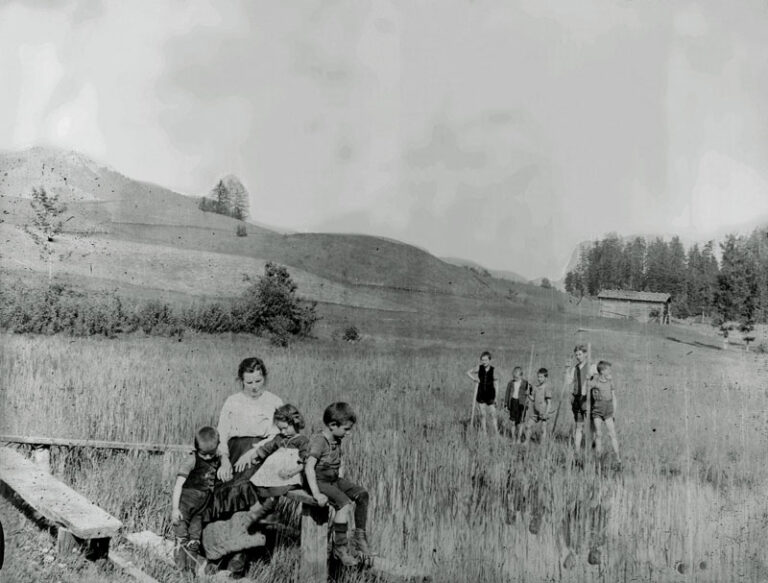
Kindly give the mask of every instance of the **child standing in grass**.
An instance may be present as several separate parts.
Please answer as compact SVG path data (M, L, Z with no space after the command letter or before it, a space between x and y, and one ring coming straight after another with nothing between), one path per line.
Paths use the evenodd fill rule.
M184 462L178 472L172 496L172 518L177 545L174 555L176 563L182 569L186 563L185 554L195 560L199 555L202 530L202 513L210 501L221 461L217 450L219 446L219 434L215 428L207 426L199 429L195 437L195 451Z
M574 446L577 451L580 450L584 428L584 424L587 408L587 387L590 375L590 370L588 360L588 347L583 344L577 344L574 349L574 365L571 371L571 405L575 423L574 440Z
M618 463L621 463L614 419L616 403L615 394L615 383L612 377L612 366L610 362L602 360L597 364L597 375L590 380L590 395L592 400L591 415L595 432L595 445L598 456L602 454L602 425L605 424Z
M513 368L512 377L507 386L504 401L504 405L508 412L510 421L513 425L513 438L515 442L519 441L522 428L523 415L525 410L525 406L531 387L530 383L523 378L523 371L521 367L517 366Z
M528 401L529 416L525 424L524 436L527 442L530 437L533 430L539 424L542 429L542 433L541 442L545 441L547 436L546 423L549 417L552 394L551 384L548 379L548 370L545 368L540 368L537 372L537 382L531 389Z
M468 370L466 374L476 383L476 393L475 400L479 407L482 422L483 430L487 431L487 416L490 416L494 430L498 433L497 421L495 403L496 395L498 388L498 381L494 367L490 365L491 359L491 353L485 350L481 355L479 367Z
M258 468L250 480L256 488L256 493L260 503L259 508L251 512L251 522L248 528L248 534L254 534L276 508L279 498L290 490L300 488L301 484L300 476L308 453L309 445L308 437L299 433L305 426L304 418L294 405L286 404L277 408L273 416L274 423L280 433L269 441L258 447L253 447L241 457L240 461L246 464L255 464Z
M312 436L309 443L309 451L305 467L308 488L319 505L323 506L329 503L336 510L332 527L333 554L345 566L355 566L359 562L350 550L348 540L348 524L351 504L354 502L355 531L352 543L357 554L363 557L371 555L367 537L367 521L369 494L364 488L351 482L344 477L344 466L341 449L342 440L350 433L358 418L348 403L336 402L327 407L323 414L324 429L319 433Z

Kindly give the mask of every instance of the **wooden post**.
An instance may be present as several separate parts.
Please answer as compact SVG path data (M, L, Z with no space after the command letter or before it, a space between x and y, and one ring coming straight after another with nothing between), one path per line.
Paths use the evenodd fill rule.
M79 542L71 531L64 527L59 527L57 530L56 551L58 555L63 557L71 553L76 550L79 550Z
M585 448L586 456L590 454L592 446L592 431L591 408L591 391L589 388L588 378L592 364L591 347L591 343L587 342L587 364L586 368L587 382L586 407L586 416L584 426L584 432Z
M298 583L323 583L328 580L328 533L329 511L327 507L320 507L302 504L301 529L301 554Z
M37 447L32 450L32 460L39 469L50 474L51 470L50 463L50 448L46 446Z

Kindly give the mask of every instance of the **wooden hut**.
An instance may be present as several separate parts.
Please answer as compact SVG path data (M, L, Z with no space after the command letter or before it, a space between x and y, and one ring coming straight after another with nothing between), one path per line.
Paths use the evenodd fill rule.
M643 322L657 320L668 325L670 316L670 305L671 297L669 293L645 292L626 290L603 290L598 294L599 304L599 314L603 317L633 319Z

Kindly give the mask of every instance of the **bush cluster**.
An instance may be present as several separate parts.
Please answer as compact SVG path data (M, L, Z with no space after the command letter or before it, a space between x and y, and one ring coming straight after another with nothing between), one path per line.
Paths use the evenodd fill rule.
M114 292L98 294L85 294L57 282L41 289L31 289L20 283L0 287L0 328L18 333L49 334L63 333L75 336L101 335L110 337L139 330L148 335L177 336L187 330L214 334L227 332L248 333L269 337L274 344L284 346L297 337L308 337L318 319L315 304L301 301L296 295L296 288L285 267L267 263L264 275L252 281L239 299L228 302L201 303L180 309L156 299L141 303L127 303Z

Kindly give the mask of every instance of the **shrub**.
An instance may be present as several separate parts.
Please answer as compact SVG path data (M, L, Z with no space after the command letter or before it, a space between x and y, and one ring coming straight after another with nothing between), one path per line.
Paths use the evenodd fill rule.
M353 325L346 328L342 336L342 339L348 342L355 342L360 340L360 334L358 329Z
M247 235L247 229L245 225L243 224L239 224L236 228L236 235L239 237L246 237Z
M316 312L316 303L301 302L296 295L297 287L285 267L267 261L263 274L246 289L237 306L238 320L243 323L244 331L259 333L265 332L276 336L281 339L286 336L308 336L318 319Z

